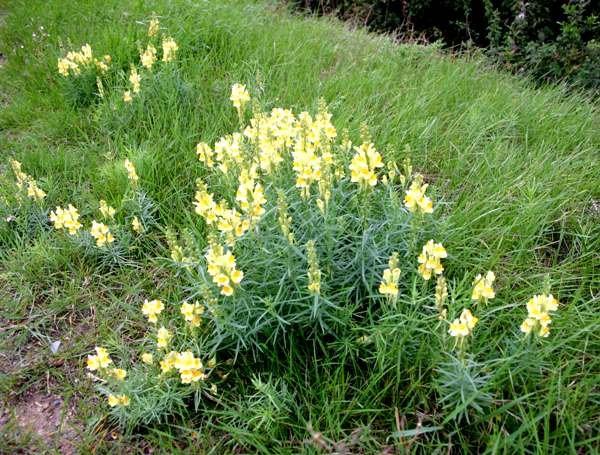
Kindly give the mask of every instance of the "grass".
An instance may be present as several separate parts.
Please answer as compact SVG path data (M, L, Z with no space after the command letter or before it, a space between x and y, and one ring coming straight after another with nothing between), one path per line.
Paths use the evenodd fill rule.
M595 102L557 87L535 89L526 82L488 68L479 60L445 56L433 47L394 44L388 38L349 30L336 20L296 17L273 2L140 2L52 1L1 1L0 49L8 58L0 68L1 195L0 248L0 392L9 409L33 391L49 390L76 404L79 451L157 450L165 452L234 452L435 451L498 453L595 453L600 445L599 341L600 254L600 119ZM214 401L187 395L178 388L147 394L144 370L131 370L130 382L141 398L126 413L110 412L84 371L86 355L97 345L106 346L120 363L129 366L142 346L147 323L139 309L144 299L158 297L169 303L167 312L177 318L179 301L202 293L201 275L172 266L164 232L169 226L202 252L206 246L205 225L192 209L196 177L202 177L224 194L228 186L205 171L193 153L197 141L213 142L239 127L228 97L232 83L243 82L264 110L279 106L316 112L319 98L326 100L339 132L346 128L356 144L362 123L367 123L377 149L400 164L407 157L430 184L437 211L419 230L418 245L434 236L451 254L445 262L452 316L467 304L474 274L495 270L497 298L481 309L466 361L458 360L433 307L433 285L425 286L415 272L410 220L388 190L364 199L348 181L333 190L338 214L327 221L305 206L292 188L287 194L295 219L299 247L286 259L276 220L275 194L268 188L269 205L259 236L251 232L234 252L247 277L235 311L196 341L197 349L218 350L218 359L236 358ZM121 230L123 257L103 255L57 234L46 220L48 209L74 203L84 218L91 219L101 198L119 209L116 221L126 227L132 207L143 212L149 233L137 240ZM180 46L177 63L153 73L136 103L125 109L120 101L129 63L135 61L153 11ZM87 42L100 54L109 53L114 60L106 100L84 97L56 73L57 58ZM543 291L545 276L561 303L547 340L524 340L518 330L528 298ZM307 267L301 245L316 237L330 306L318 306L316 318L292 305L303 298ZM401 251L402 285L398 307L386 307L374 290L391 251ZM42 208L18 201L8 159L17 158L48 194ZM133 199L122 164L127 156L135 163L148 201ZM1 425L1 452L33 447L31 438ZM56 355L48 349L54 340L62 340ZM288 272L289 279L283 287L276 283ZM356 341L365 334L371 344Z

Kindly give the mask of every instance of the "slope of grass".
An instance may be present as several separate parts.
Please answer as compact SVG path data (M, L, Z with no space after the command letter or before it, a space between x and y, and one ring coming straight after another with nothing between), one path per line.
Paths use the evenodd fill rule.
M269 2L114 1L52 1L0 1L0 10L8 13L0 30L0 49L8 59L0 68L1 196L0 249L1 393L7 402L16 403L30 391L47 388L77 402L81 450L159 447L165 451L268 452L327 451L435 450L536 453L594 452L598 448L600 351L600 227L600 116L590 101L550 88L535 90L522 81L488 70L479 62L441 56L435 48L394 44L384 37L348 30L335 20L294 18L285 8ZM206 245L203 222L193 212L194 180L206 174L193 152L197 141L213 142L238 128L237 117L228 100L232 83L243 82L265 111L278 106L315 112L320 97L326 101L339 133L345 128L357 144L361 125L367 123L376 147L400 164L407 156L430 184L436 204L435 221L425 229L451 253L445 264L454 312L467 301L474 274L495 270L497 298L486 307L469 349L474 359L466 378L481 378L482 412L474 412L469 404L443 405L451 374L460 376L432 307L432 290L408 278L409 259L405 259L402 312L361 307L360 319L320 336L292 326L280 342L258 339L261 349L241 349L217 400L195 411L193 400L155 402L156 410L121 426L108 417L108 406L99 404L84 370L86 354L102 344L126 360L128 349L138 350L146 323L139 309L144 299L157 295L175 306L194 285L168 263L163 227L192 231L202 249ZM143 188L154 205L154 231L132 247L125 260L115 265L86 254L52 230L46 220L48 209L73 203L91 220L99 199L119 207L129 186L121 163L126 156L135 161ZM116 72L105 100L94 99L87 105L73 105L68 86L56 71L56 59L88 42L99 55L110 53ZM155 74L134 106L124 109L121 99L130 62L135 61L153 11L179 45L178 63ZM542 292L545 275L561 303L548 339L525 341L518 330L529 297ZM370 201L371 238L386 248L361 264L375 264L378 277L393 246L384 242L408 234L392 226L404 220L383 201ZM42 210L14 199L15 187L8 160L17 158L48 194ZM240 253L240 262L254 265L257 276L268 276L269 258ZM31 443L0 429L6 452ZM355 203L350 185L334 196L348 205ZM320 229L307 217L305 230L318 237ZM250 239L267 249L273 234L265 234L263 239ZM61 339L59 353L50 353L49 343ZM356 341L364 334L372 341L366 346ZM113 429L124 433L115 439L108 436ZM116 215L124 225L128 213Z

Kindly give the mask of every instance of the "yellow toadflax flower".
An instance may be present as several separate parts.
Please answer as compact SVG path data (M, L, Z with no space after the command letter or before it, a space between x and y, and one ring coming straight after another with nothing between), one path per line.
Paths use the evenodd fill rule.
M112 362L109 355L107 349L100 347L95 347L96 355L88 355L87 362L87 368L91 371L101 370L107 368Z
M136 67L132 65L131 66L129 80L132 86L132 89L133 93L139 93L141 89L140 87L141 77L137 71Z
M495 296L495 292L493 288L493 284L495 280L495 275L492 271L488 271L484 277L480 274L477 275L473 283L474 286L472 294L472 300L477 301L483 300L486 304L489 299L493 299Z
M79 215L77 209L73 205L69 204L68 208L64 209L60 207L56 207L56 211L51 211L49 219L54 223L54 228L58 230L63 229L67 229L70 235L75 235L82 226L79 221Z
M105 200L100 200L99 203L99 208L101 213L105 218L110 219L114 218L114 217L116 210L112 207L107 204Z
M447 257L447 253L442 244L433 242L435 240L429 240L423 247L422 252L418 257L419 266L418 269L419 272L425 280L429 280L433 274L440 275L443 271L443 267L440 260Z
M363 188L372 187L377 184L377 179L376 170L384 166L381 156L375 149L373 144L364 142L361 146L355 148L356 153L353 158L349 167L351 174L351 182L358 183Z
M535 330L540 337L548 337L550 332L549 326L552 321L550 313L555 311L558 309L559 301L551 294L543 294L539 295L534 295L527 303L528 316L523 322L520 327L520 330L524 333L528 334Z
M134 164L128 159L124 160L124 165L128 175L128 177L130 181L133 185L136 185L139 179Z
M125 379L127 375L127 373L124 369L116 368L112 368L112 369L108 371L108 375L113 377L116 379L121 381Z
M163 62L170 62L174 60L176 53L178 49L178 45L172 37L168 37L163 39L162 43L163 53L163 59L162 57Z
M123 94L123 101L127 103L131 102L132 101L132 97L131 92L130 90L126 90Z
M136 215L134 217L131 222L132 230L138 234L142 233L144 229L142 224Z
M230 296L234 293L233 285L239 284L242 280L244 275L242 271L236 269L236 265L235 258L230 250L225 250L223 246L216 244L210 247L205 255L207 262L207 269L212 279L221 289L221 294L225 296Z
M172 337L173 336L171 332L163 326L163 327L159 328L158 332L157 333L157 344L158 348L166 348L168 345Z
M156 18L152 18L149 23L148 30L147 35L148 33L148 37L152 37L156 35L159 32L160 26L159 20Z
M230 99L233 105L238 111L242 111L245 105L250 99L250 93L246 90L246 86L242 84L237 83L232 86L231 91Z
M198 327L201 322L201 316L204 312L204 307L197 302L191 304L186 302L181 305L180 310L181 314L184 316L185 320L189 323L194 327Z
M478 318L473 316L469 309L463 309L460 317L451 322L448 333L452 336L461 338L461 339L471 334L474 328L478 321Z
M126 395L117 395L109 394L107 398L109 406L111 407L120 406L128 406L130 403L130 398Z
M174 367L175 361L177 359L178 353L174 351L170 351L164 358L164 359L159 362L160 364L161 372L163 373L167 373L171 371Z
M428 186L427 184L423 184L423 176L419 174L416 174L409 188L406 192L404 203L410 212L416 212L425 214L429 214L433 212L432 201L425 193Z
M196 153L199 160L205 164L208 168L212 168L214 166L214 162L212 158L213 156L213 152L211 148L208 144L202 142L197 144L196 149Z
M174 363L174 367L179 371L181 380L182 383L187 384L208 378L204 371L204 367L200 359L195 357L191 351L187 351L178 354L175 359Z
M161 313L164 308L164 303L160 300L156 299L149 301L146 299L143 304L142 309L142 313L147 316L150 323L156 323L158 319L157 320L157 316Z
M97 247L102 247L113 242L114 238L111 233L108 226L103 223L99 223L93 219L92 226L90 230L90 234L95 238Z
M153 364L153 355L154 354L145 352L146 353L142 353L141 358L142 362L146 364L151 365Z
M400 277L401 271L398 267L399 262L398 257L398 253L394 252L390 258L388 262L389 268L384 270L382 282L380 284L379 288L379 292L384 295L388 295L395 298L398 294L398 284Z
M28 197L32 198L33 200L40 201L46 197L46 193L41 189L38 187L37 182L33 179L31 177L27 183L27 193Z
M151 70L152 66L156 61L156 49L150 42L147 46L145 52L141 53L140 58L142 66L143 66L149 70Z

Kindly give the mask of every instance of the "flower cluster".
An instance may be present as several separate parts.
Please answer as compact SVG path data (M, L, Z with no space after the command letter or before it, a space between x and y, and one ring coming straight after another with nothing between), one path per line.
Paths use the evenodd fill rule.
M457 337L461 340L471 334L474 328L478 321L478 318L472 315L471 311L464 308L459 318L456 318L450 325L448 333L453 337Z
M200 326L202 320L200 316L204 313L205 309L200 303L196 302L192 304L186 302L181 305L180 310L185 319L192 327L196 327Z
M483 278L481 274L477 275L473 283L474 287L472 293L472 300L479 302L480 301L484 301L486 304L489 299L493 299L495 296L495 292L493 288L493 284L495 280L495 273L489 270Z
M207 268L208 272L212 278L213 282L219 286L221 294L225 296L231 296L234 291L233 286L240 284L244 275L242 271L236 269L236 265L235 258L231 252L225 249L222 245L216 244L210 246L205 256L207 261Z
M35 179L29 175L22 171L22 167L21 163L15 160L11 160L10 163L14 174L17 181L16 180L17 187L21 190L26 189L27 196L36 201L41 201L46 197L46 193L39 187Z
M142 309L142 313L148 317L148 322L155 324L158 320L157 316L163 311L164 305L162 301L157 299L151 300L149 301L146 299L143 304Z
M126 169L129 181L134 185L136 185L139 179L134 164L128 159L127 158L124 162L125 169Z
M399 262L398 253L395 251L389 259L388 264L389 268L385 269L383 273L383 278L381 284L380 282L379 291L381 294L388 295L395 298L398 294L398 284L400 277L401 270L398 266Z
M528 334L535 330L540 337L548 337L550 332L549 326L552 321L550 313L555 311L558 309L559 301L551 294L542 294L538 295L535 295L528 301L527 306L528 316L523 322L520 327L521 332Z
M101 347L96 347L95 350L96 354L92 355L88 355L87 362L87 369L93 372L97 372L107 378L112 378L118 381L122 381L126 378L127 373L124 369L116 368L109 368L113 363L106 349ZM111 407L118 406L116 405L127 406L130 402L129 398L125 395L118 395L108 394L108 402Z
M410 212L416 212L424 214L429 214L433 212L432 201L425 193L427 189L428 185L423 183L423 176L420 174L416 174L410 186L407 190L404 200L404 204L408 208Z
M77 75L81 74L82 68L91 67L96 67L100 72L104 73L108 70L111 59L110 55L105 55L99 60L93 57L93 52L91 46L87 43L82 46L80 51L71 51L67 53L66 57L58 59L58 71L62 76L67 77L71 75Z
M373 143L368 143L366 142L358 147L354 147L356 152L349 167L351 174L351 181L359 184L362 188L372 187L376 185L378 180L376 170L384 166L381 155L375 149Z
M101 213L104 218L110 219L114 218L115 213L116 211L113 207L108 205L105 200L100 200L99 203L99 209Z
M160 349L166 348L169 344L173 336L173 335L168 329L163 326L162 326L158 329L157 334L157 347Z
M163 54L162 61L167 63L172 61L175 59L176 53L179 49L177 44L172 37L168 37L163 40L162 44Z
M283 191L279 190L278 193L278 220L280 228L284 236L290 244L294 244L295 238L291 225L292 225L292 219L288 211L288 206Z
M68 231L70 235L75 235L82 226L82 225L79 221L79 214L77 210L73 205L69 204L69 206L65 209L57 206L55 211L51 211L49 219L54 223L54 228L58 230L65 229Z
M114 242L114 238L110 231L109 227L106 224L98 222L93 219L91 228L90 233L96 242L96 246L101 247Z
M439 275L437 279L435 291L435 301L437 312L438 310L439 319L444 320L447 315L447 310L445 307L445 303L448 296L448 290L446 280L443 275Z
M250 99L250 95L246 89L245 85L237 83L232 86L230 98L234 107L237 109L240 120L242 116L244 107Z
M423 246L421 254L418 257L418 261L419 265L418 270L424 280L429 280L433 274L440 275L443 271L443 267L440 260L447 257L447 253L442 244L433 242L435 240L430 240Z

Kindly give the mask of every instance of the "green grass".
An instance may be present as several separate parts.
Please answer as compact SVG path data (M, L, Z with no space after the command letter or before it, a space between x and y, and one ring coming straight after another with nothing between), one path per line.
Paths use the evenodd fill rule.
M80 450L143 452L149 446L165 452L300 452L409 450L496 453L594 453L598 450L600 353L600 212L600 118L595 102L553 86L536 90L526 82L488 68L479 60L444 56L436 48L393 44L388 38L349 30L335 20L296 17L273 2L104 1L52 1L0 0L0 50L8 59L0 68L0 323L0 394L7 403L18 403L32 391L49 390L76 403ZM164 230L173 227L202 255L207 242L204 224L192 211L196 177L204 177L216 193L227 194L228 185L205 171L193 152L197 141L213 142L238 128L238 118L228 99L232 83L245 83L263 110L280 107L316 112L320 97L326 101L339 133L346 128L355 144L366 122L377 149L400 164L407 157L431 185L436 212L416 233L418 246L433 237L450 252L444 263L450 290L449 314L452 318L468 303L474 275L495 270L497 298L475 311L480 318L464 362L455 359L445 325L436 319L432 283L427 286L417 277L411 222L391 191L381 189L366 199L346 180L333 190L334 213L327 221L302 201L293 187L286 188L300 247L288 250L278 230L274 188L267 188L268 210L258 232L250 232L235 248L237 262L247 276L234 308L221 305L225 315L193 342L200 352L216 352L219 362L235 357L226 380L219 381L218 400L196 399L175 385L148 392L149 375L131 364L142 347L147 324L139 309L145 298L162 298L172 319L179 318L179 302L202 293L202 267L191 271L172 266ZM57 234L46 220L47 210L73 202L89 224L101 199L120 209L116 217L122 257L103 253ZM135 61L153 11L180 46L177 63L154 72L131 107L120 102L130 62ZM85 374L85 359L95 345L106 346L129 372L129 386L139 396L128 411L112 413ZM104 101L66 82L56 71L56 59L88 42L99 55L109 53L113 60ZM545 276L561 303L547 340L525 340L518 329L530 296L543 292ZM317 238L325 293L332 304L312 308L306 294L305 241ZM398 306L385 306L375 291L383 269L392 250L401 251L402 284ZM15 199L16 189L8 161L16 158L48 194L41 208ZM147 202L134 201L121 163L126 156L135 162ZM0 452L33 445L29 438L0 427ZM125 233L133 210L143 207L148 232L139 239ZM59 338L63 344L56 355L48 345ZM366 346L356 340L365 334L371 340Z

